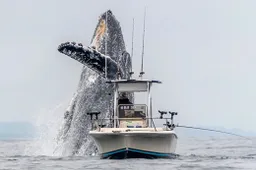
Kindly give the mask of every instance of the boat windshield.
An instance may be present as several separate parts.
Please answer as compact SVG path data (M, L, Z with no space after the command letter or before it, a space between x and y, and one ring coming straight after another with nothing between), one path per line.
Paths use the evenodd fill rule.
M146 114L147 106L144 104L122 104L118 105L118 117L121 118L146 118Z

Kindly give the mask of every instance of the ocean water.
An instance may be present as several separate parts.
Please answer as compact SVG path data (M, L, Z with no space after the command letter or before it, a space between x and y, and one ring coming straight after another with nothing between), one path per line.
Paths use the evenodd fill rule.
M0 141L0 170L24 170L28 169L39 170L63 170L102 169L106 170L111 169L149 170L153 169L160 170L171 170L175 169L180 170L210 170L214 169L219 170L241 170L245 169L256 170L256 138L250 138L253 140L247 140L242 138L226 136L222 137L214 136L210 137L181 137L178 139L177 150L178 157L173 159L137 159L115 160L103 160L96 156L75 156L63 157L59 155L57 156L52 154L52 147L44 141L32 140L4 140Z

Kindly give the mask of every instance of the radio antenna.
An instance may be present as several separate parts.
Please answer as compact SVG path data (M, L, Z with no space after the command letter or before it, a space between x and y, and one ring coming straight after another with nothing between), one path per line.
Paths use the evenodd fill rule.
M141 71L139 77L143 78L142 77L144 73L145 74L144 70L143 72L143 68L144 64L143 66L144 58L144 50L145 36L145 29L146 15L146 8L145 6L144 13L144 19L143 34L142 49L141 64Z
M133 17L133 21L132 34L132 42L131 55L131 64L132 62L133 56L133 52L134 38L134 19ZM131 77L133 73L134 74L132 66L132 63L131 66L130 75Z

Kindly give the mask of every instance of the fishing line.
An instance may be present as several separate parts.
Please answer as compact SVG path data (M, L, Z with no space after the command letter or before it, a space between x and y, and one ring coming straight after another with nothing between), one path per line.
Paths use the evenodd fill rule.
M244 136L233 133L223 131L211 129L205 128L195 127L189 126L179 125L174 126L176 127L185 128L192 129L201 130L215 132L226 134L233 135L234 136L241 137L246 139L251 140L251 139Z

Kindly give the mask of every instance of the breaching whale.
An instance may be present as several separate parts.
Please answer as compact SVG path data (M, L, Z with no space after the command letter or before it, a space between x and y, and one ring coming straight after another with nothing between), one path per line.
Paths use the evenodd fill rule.
M120 24L110 10L109 10L100 15L100 17L92 38L91 43L87 48L80 43L70 42L63 43L58 47L58 51L78 61L84 65L82 71L77 89L71 101L69 106L64 114L64 123L58 135L58 147L55 149L63 155L86 154L90 154L97 150L96 146L89 136L88 133L91 127L90 118L87 114L89 112L98 111L102 111L100 117L101 118L109 118L112 116L113 108L113 85L106 83L106 80L116 79L118 75L122 78L129 78L132 65L130 55L126 50L121 28ZM129 94L129 99L133 102L133 94Z

